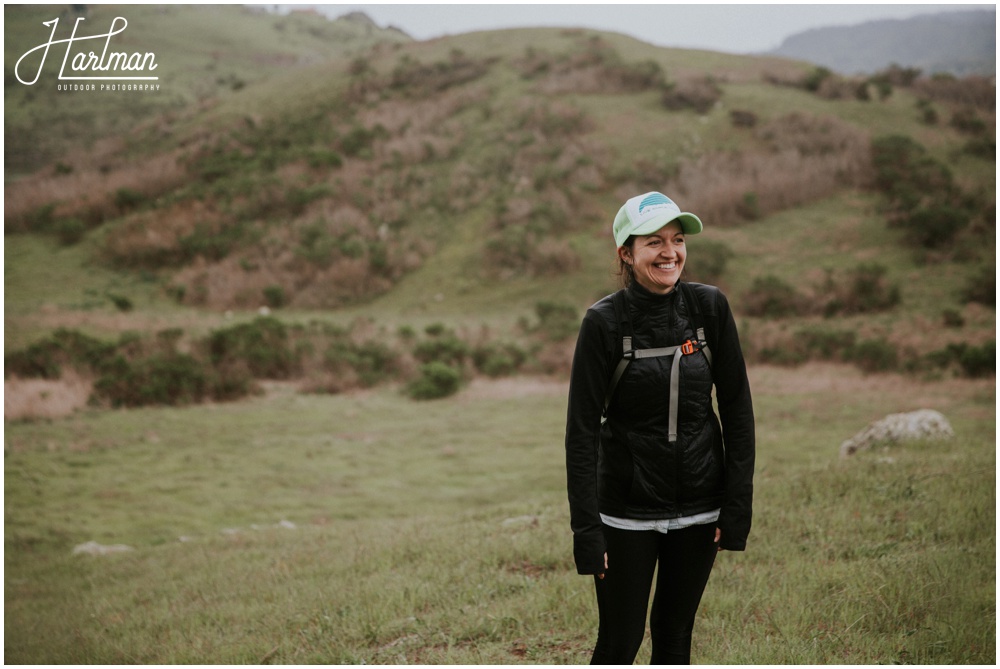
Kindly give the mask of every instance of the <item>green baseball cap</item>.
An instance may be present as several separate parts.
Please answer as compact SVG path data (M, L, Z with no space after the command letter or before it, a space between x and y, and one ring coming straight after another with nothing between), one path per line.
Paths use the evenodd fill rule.
M699 218L693 214L681 211L677 204L665 195L655 191L631 198L622 206L615 218L613 225L613 233L618 247L622 247L631 235L650 235L675 220L679 221L685 234L697 234L702 231L703 225Z

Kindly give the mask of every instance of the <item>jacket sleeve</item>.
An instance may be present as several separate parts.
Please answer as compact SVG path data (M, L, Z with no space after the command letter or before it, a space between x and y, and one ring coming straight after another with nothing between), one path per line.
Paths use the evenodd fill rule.
M751 393L745 364L734 318L726 297L717 290L715 302L716 343L713 347L713 375L725 450L726 484L726 495L718 523L721 533L721 548L740 552L745 549L752 518L753 479L755 456L755 429Z
M598 315L589 310L581 325L573 359L569 391L565 442L567 479L574 557L578 574L596 574L604 572L604 555L606 548L598 506L597 487L597 465L599 440L604 398L610 378L608 351L610 336Z

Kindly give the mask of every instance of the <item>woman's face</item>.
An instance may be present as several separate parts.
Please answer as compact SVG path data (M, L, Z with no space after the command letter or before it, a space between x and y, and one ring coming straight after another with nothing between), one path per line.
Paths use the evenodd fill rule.
M651 292L659 294L668 294L680 279L686 258L685 238L680 223L675 221L650 235L636 237L631 248L624 246L617 249L621 258L632 265L634 275L637 282Z

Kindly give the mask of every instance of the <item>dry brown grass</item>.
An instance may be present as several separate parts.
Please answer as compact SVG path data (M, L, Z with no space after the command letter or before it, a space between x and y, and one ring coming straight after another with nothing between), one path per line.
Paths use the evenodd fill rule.
M670 188L681 195L685 205L716 225L729 225L796 206L828 196L847 185L858 185L867 181L871 163L868 135L837 119L790 114L759 128L758 135L768 146L767 151L740 153L709 153L681 164L678 175L672 181Z
M4 381L4 415L6 421L17 420L48 419L65 417L86 406L93 388L93 381L83 377L71 370L66 370L59 380L9 378Z
M185 183L189 177L180 159L181 149L139 160L128 160L113 155L109 148L107 155L88 156L67 160L73 171L67 174L58 174L50 167L5 186L5 228L9 231L26 230L34 214L45 207L54 206L52 215L57 218L79 218L91 226L122 213L114 198L121 189L132 191L147 199L151 199Z

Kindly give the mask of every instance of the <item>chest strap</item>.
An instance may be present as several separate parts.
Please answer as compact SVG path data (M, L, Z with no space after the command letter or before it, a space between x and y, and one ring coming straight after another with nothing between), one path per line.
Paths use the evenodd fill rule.
M668 442L672 443L677 441L677 419L679 400L679 369L681 358L685 355L690 355L703 350L711 366L711 355L707 345L704 340L703 332L700 327L697 333L700 341L696 342L689 339L681 345L647 349L632 349L632 336L623 336L623 357L614 371L605 399L602 421L606 419L608 409L616 387L631 361L635 359L662 357L673 357L670 380L668 412Z

